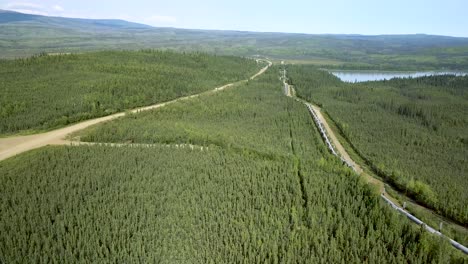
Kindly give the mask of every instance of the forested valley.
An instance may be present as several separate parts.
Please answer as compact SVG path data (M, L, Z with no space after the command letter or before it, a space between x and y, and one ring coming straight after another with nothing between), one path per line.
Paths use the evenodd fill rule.
M262 67L255 60L229 56L218 56L199 53L181 53L153 50L143 50L139 51L109 51L75 54L42 55L14 60L0 60L0 134L8 134L40 131L60 127L83 120L103 116L133 108L163 102L204 91L236 81L247 79Z
M277 59L304 62L344 68L400 70L439 70L443 69L466 70L468 66L468 38L462 38L421 34L405 35L379 35L375 36L330 34L308 34L211 30L154 27L122 21L100 20L81 20L5 12L0 11L0 58L9 58L26 57L43 52L52 53L72 52L77 53L105 50L169 49L181 52L204 52L227 55L244 56L252 56L259 55Z
M306 108L300 103L283 95L277 66L256 80L241 84L219 93L178 102L157 110L135 114L91 128L79 134L82 140L101 142L151 143L142 147L121 147L100 145L47 147L0 162L0 232L0 260L6 263L38 262L78 263L83 262L116 263L142 262L161 263L393 263L462 263L467 259L443 240L432 236L383 204L377 193L354 173L328 152ZM200 145L204 149L185 147L173 143Z
M468 223L468 176L468 147L467 143L468 119L468 76L452 76L452 75L394 79L386 81L355 83L344 83L330 73L312 66L288 66L288 75L299 96L323 107L343 135L352 145L356 152L365 159L377 174L392 184L396 188L436 211L460 223L466 227Z

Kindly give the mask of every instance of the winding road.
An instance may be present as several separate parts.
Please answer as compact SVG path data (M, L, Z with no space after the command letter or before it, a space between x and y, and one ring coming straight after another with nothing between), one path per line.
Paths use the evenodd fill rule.
M0 138L0 161L4 160L27 151L49 145L97 145L102 143L96 143L76 142L67 140L67 136L73 133L91 126L125 116L126 112L122 112L107 116L88 120L63 128L43 133L32 135ZM365 179L369 183L377 187L381 194L382 198L396 210L403 214L416 223L423 226L430 232L439 236L445 237L443 234L428 226L399 206L385 191L384 183L364 172L360 165L353 161L339 141L323 116L320 108L295 96L294 88L287 84L286 79L286 72L284 72L283 78L284 90L286 95L306 105L313 116L315 121L319 127L324 138L333 154L339 157L346 164ZM136 108L129 112L134 113L160 108L182 100L186 100L204 95L215 93L256 78L261 75L272 65L272 61L265 60L268 64L257 73L248 79L224 85L202 93L179 98L174 100L145 107ZM449 238L447 238L453 246L467 254L468 254L468 248ZM197 148L203 151L203 147L182 144L174 147L187 147L193 149ZM118 147L123 146L132 146L132 144L104 144L109 145ZM150 147L154 145L150 144L136 144L133 146L141 146Z
M69 144L72 142L66 139L68 135L91 126L125 116L126 112L121 112L111 115L93 119L74 124L70 126L38 134L23 136L16 136L4 138L0 138L0 161L4 160L27 151L49 145L62 145ZM146 111L163 107L182 100L186 100L204 95L215 93L256 78L264 73L272 64L272 62L267 60L256 60L266 62L269 64L247 80L243 80L233 83L227 84L223 86L215 88L211 90L197 94L179 98L174 100L149 106L137 108L130 111L132 113L137 113L142 111Z

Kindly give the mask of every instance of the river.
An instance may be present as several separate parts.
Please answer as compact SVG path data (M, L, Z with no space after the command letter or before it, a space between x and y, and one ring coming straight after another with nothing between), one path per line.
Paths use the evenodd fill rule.
M336 71L334 70L329 72L331 73L339 78L345 82L360 82L373 81L388 80L394 78L398 78L419 77L433 75L443 75L450 74L460 76L467 75L466 72L439 71L412 72L403 72L381 71Z

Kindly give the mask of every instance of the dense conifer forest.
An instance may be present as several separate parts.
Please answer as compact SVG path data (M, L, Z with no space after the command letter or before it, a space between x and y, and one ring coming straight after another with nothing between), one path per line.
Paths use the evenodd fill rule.
M468 225L468 176L468 143L468 77L442 76L434 76L409 79L394 79L387 81L356 83L344 83L329 73L312 66L288 66L288 74L299 96L322 106L336 124L341 132L351 143L355 149L373 168L377 173L399 189L426 205L466 226Z
M412 263L468 263L468 37L458 20L466 19L459 4L442 3L370 5L366 3L270 3L265 7L254 2L164 3L117 3L104 9L102 3L76 3L4 1L0 9L0 264L31 263L277 263ZM365 76L404 76L408 74L425 77L359 82ZM116 15L141 22L137 23L119 19L98 19ZM330 72L345 79L356 78L355 82L344 82ZM431 34L394 34L400 32L423 32ZM327 31L346 34L309 34ZM376 21L372 15L387 12ZM283 7L301 8L291 13Z
M78 147L48 147L13 158L0 163L0 208L3 213L0 223L0 253L4 262L90 262L225 263L241 262L246 263L268 262L276 263L430 263L463 262L463 256L445 241L432 236L389 208L373 189L327 151L308 112L303 105L283 95L276 67L258 79L219 93L173 104L165 108L128 116L82 132L82 139L106 142L154 143L145 147L82 146ZM171 143L204 145L204 149L176 146Z
M42 55L29 58L11 60L0 60L0 134L8 134L31 130L44 130L64 126L78 121L110 114L141 106L162 102L208 90L235 81L246 79L262 68L253 60L227 56L216 56L199 53L184 54L166 51L143 50L138 52L132 51L109 51L79 54L55 55Z

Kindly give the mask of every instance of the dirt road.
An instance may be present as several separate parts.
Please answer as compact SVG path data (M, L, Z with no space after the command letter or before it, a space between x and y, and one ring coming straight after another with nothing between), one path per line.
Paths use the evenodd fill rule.
M181 149L188 148L186 149L205 151L203 150L208 150L208 147L199 145L189 144L157 144L135 143L111 143L89 142L84 142L72 140L68 141L65 141L65 143L70 145L71 146L97 146L116 147L116 148L125 147L149 148L163 147Z
M407 217L412 221L419 225L421 225L430 233L446 238L456 248L468 255L468 248L454 240L446 236L435 229L429 226L419 219L402 208L398 201L386 192L384 182L373 177L364 171L360 165L353 161L345 149L341 144L326 120L323 115L321 109L317 106L298 98L294 96L295 92L293 86L288 85L285 81L283 83L285 87L284 90L286 95L293 98L311 108L324 130L325 130L326 136L333 146L328 146L333 149L332 152L338 152L334 155L340 156L346 163L351 165L355 172L359 174L367 183L376 187L382 198L396 210Z
M318 118L322 123L325 128L330 139L336 150L339 154L348 164L351 164L353 169L362 177L366 180L366 182L375 186L378 188L379 193L387 195L387 197L391 197L390 196L386 194L385 187L383 182L375 178L363 171L362 167L353 160L342 145L329 125L327 121L324 117L320 108L316 105L310 104L316 113ZM391 198L393 202L397 203L397 201Z
M109 121L124 116L126 112L122 112L107 116L93 119L82 122L63 128L43 133L33 135L12 137L4 138L0 138L0 161L1 161L27 151L49 145L60 145L71 143L65 139L70 134L97 124ZM200 96L218 92L233 86L247 81L246 79L235 83L230 83L212 90L189 96L180 98L167 102L139 108L133 110L130 112L135 113L160 108L178 101L185 100ZM248 79L252 80L264 73L273 63L269 61L265 61L269 64L263 68L257 73Z
M286 83L284 83L287 96L292 97L301 102L311 107L315 113L317 117L323 126L330 141L338 155L348 164L352 167L354 171L360 175L366 182L376 187L380 194L384 194L395 203L398 204L398 202L385 192L385 186L383 182L373 177L365 172L364 171L361 166L352 159L340 142L324 117L321 110L318 106L302 100L294 96L295 92L293 86L291 86Z

